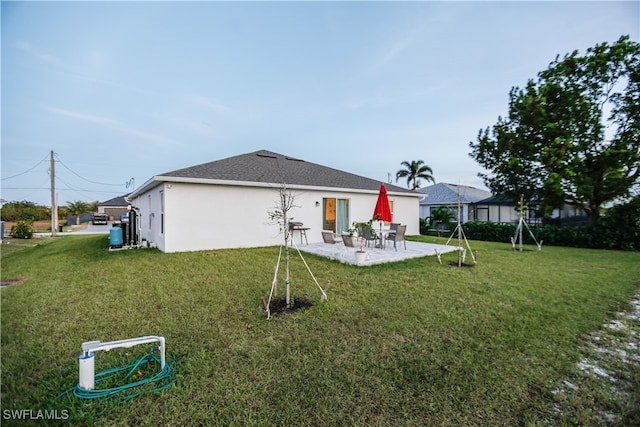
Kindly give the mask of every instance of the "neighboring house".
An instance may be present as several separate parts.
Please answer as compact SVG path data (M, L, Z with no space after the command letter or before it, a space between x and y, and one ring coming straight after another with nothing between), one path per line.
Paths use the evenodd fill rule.
M171 252L278 245L283 241L278 225L269 220L268 213L278 209L279 194L283 183L295 198L294 207L289 213L294 221L303 223L309 243L322 241L321 230L330 230L340 233L346 231L354 221L366 221L371 219L381 185L379 181L265 150L262 150L156 175L127 197L138 214L141 237L165 252ZM407 225L407 234L419 234L418 203L419 193L385 183L392 208L393 221ZM295 232L296 244L300 244L300 235Z
M127 214L129 209L130 203L126 201L127 194L123 196L117 197L100 203L97 205L98 213L103 213L109 216L110 220L119 220L122 215Z
M515 203L511 200L493 196L491 196L479 201L475 204L476 220L484 222L507 223L518 223L520 216L515 208ZM527 222L531 223L530 218L526 218Z
M552 217L558 224L570 226L571 225L577 226L578 225L588 225L589 221L588 217L586 213L583 209L573 206L566 205L561 209L555 209L553 212Z
M515 203L511 200L493 196L480 201L476 205L477 221L483 221L503 223L519 223L520 216L516 208L517 203ZM585 212L579 208L566 205L561 209L554 209L550 218L560 225L583 225L588 223L588 219ZM542 224L542 218L536 217L534 209L528 209L525 213L525 219L528 224Z
M453 215L456 221L458 217L458 198L460 203L462 218L461 222L476 221L502 223L518 223L521 217L516 209L517 204L510 199L494 196L489 192L472 187L441 183L417 190L427 196L420 201L420 218L429 218L431 210L441 207L447 207ZM555 209L550 217L562 225L582 224L586 223L586 215L581 209L566 206L562 209ZM527 223L532 224L541 223L541 218L536 218L534 210L530 209L525 212Z
M422 196L419 203L419 214L420 218L427 218L431 216L431 211L443 207L448 209L453 215L456 222L458 219L458 209L460 205L461 222L465 222L478 219L476 215L475 206L476 203L491 196L490 192L469 186L444 183L439 183L416 190L424 195Z

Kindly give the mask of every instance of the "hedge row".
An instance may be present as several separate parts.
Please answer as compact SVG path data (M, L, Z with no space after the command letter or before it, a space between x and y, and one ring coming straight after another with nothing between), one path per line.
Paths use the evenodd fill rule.
M602 249L640 250L640 226L633 230L624 230L613 228L601 224L596 226L567 226L547 225L540 227L531 227L531 233L535 236L536 240L544 245ZM516 225L474 222L464 223L463 228L468 239L505 242L509 242L515 237L517 242ZM535 244L528 231L525 227L522 235L524 244Z
M636 197L628 203L610 208L602 218L597 226L569 226L547 225L539 227L531 227L530 229L536 240L544 245L603 249L640 250L640 197ZM467 238L473 240L495 241L508 243L515 237L517 225L485 222L472 221L462 225ZM529 232L525 226L523 233L523 243L528 244L534 244ZM421 232L426 233L421 219Z

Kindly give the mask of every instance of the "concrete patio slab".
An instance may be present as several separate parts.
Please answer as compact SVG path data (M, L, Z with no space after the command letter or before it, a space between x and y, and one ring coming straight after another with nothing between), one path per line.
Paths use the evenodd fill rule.
M457 246L444 245L407 241L405 250L403 244L399 242L397 251L393 249L393 244L387 243L386 249L366 247L367 255L365 262L359 263L356 262L355 252L354 248L346 247L342 244L310 243L312 244L297 246L301 252L305 252L310 253L351 265L366 266L399 261L407 259L431 256L450 252L454 252L458 250Z

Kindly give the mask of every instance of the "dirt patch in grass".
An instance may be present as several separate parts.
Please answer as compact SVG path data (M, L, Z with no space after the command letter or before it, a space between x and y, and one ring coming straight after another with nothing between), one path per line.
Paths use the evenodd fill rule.
M0 281L0 287L6 287L22 283L27 279L23 277L19 277L17 278L12 278L6 279L8 278L2 278Z
M570 424L599 426L640 425L640 409L637 385L640 375L640 293L631 300L631 309L617 314L615 319L591 334L586 345L581 348L582 358L577 364L575 374L562 380L552 392L554 402L551 412L555 414L557 421L564 425L570 419Z
M475 264L471 263L463 263L459 264L458 262L453 261L448 263L450 264L448 265L455 267L459 267L457 266L472 268L470 267L475 267Z
M282 298L275 298L277 299L272 299L269 305L271 316L280 316L293 314L301 310L309 309L313 306L312 302L306 299L302 298L291 298L292 303L288 308L286 303L286 299Z

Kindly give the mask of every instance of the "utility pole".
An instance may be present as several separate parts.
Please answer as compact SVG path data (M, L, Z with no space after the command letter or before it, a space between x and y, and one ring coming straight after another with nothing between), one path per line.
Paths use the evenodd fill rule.
M57 206L55 188L55 169L54 152L55 151L51 150L50 155L50 168L51 190L51 234L53 238L56 234L58 218L57 211Z

